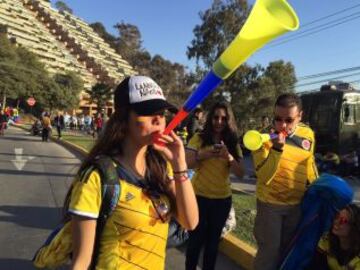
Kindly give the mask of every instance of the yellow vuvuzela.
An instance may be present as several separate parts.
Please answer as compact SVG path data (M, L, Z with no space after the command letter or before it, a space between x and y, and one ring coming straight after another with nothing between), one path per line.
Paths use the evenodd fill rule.
M268 134L264 133L262 134L259 132L255 130L248 130L244 135L243 140L244 146L248 149L252 151L256 151L256 150L260 149L264 142L268 141L271 139L276 137L278 135L274 134Z
M228 47L216 61L213 66L213 70L216 75L224 80L234 72L251 54L271 40L286 32L298 29L299 25L299 21L297 16L292 7L288 4L286 0L257 0L246 22L239 33Z

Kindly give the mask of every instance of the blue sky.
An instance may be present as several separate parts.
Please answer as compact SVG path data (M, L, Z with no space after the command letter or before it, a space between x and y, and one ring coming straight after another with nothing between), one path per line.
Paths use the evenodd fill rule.
M187 59L186 51L193 37L193 29L200 21L198 13L210 7L212 0L188 0L176 1L156 0L152 1L146 0L81 0L62 0L73 9L75 15L79 16L89 23L97 21L102 22L110 33L116 34L112 26L117 22L123 21L138 26L143 38L143 45L152 55L159 54L173 62L177 62L190 67L194 67L194 62ZM298 77L357 66L360 59L360 37L359 33L360 23L360 17L351 21L338 26L293 41L276 47L265 47L257 52L247 61L251 64L258 63L265 67L271 61L282 59L293 63ZM358 7L313 25L314 26L338 19L360 11L359 0L289 0L288 2L293 6L299 17L301 25L350 7L358 5ZM353 81L360 79L360 75L344 78L344 80ZM298 88L304 90L315 88L319 85L312 85ZM327 78L335 77L348 74L341 74ZM291 34L287 34L286 38L290 38ZM326 79L325 76L317 80ZM250 0L251 4L255 0Z

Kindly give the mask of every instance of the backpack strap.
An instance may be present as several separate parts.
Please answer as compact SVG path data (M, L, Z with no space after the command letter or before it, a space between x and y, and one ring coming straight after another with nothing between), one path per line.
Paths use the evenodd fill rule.
M100 246L100 242L101 236L105 226L107 220L114 210L115 209L121 194L121 186L119 180L119 176L116 167L114 166L114 162L112 158L108 156L98 156L92 164L93 168L98 170L100 174L102 191L102 201L99 214L97 221L95 239L91 264L90 269L95 269L97 264Z

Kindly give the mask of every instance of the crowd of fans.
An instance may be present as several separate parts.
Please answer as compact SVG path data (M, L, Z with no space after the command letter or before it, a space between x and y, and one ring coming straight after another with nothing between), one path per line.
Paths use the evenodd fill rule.
M58 139L62 139L62 132L65 131L82 132L95 138L99 137L104 129L106 123L108 119L107 115L104 113L98 113L91 115L87 114L71 115L66 112L65 113L59 112L54 116L45 110L41 115L40 118L35 120L32 126L31 130L33 135L43 135L43 141L47 141L48 135L52 132L56 131Z
M4 135L5 131L5 130L8 126L10 124L18 122L19 118L19 112L17 108L15 107L8 106L4 109L3 109L0 104L0 135Z

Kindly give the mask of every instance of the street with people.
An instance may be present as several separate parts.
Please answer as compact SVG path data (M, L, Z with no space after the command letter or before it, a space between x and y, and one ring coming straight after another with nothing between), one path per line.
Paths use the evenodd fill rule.
M135 1L0 0L0 270L24 269L115 270L119 269L184 270L360 270L360 92L359 67L355 66L360 38L357 33L359 3L271 0L225 1L176 1L170 4L164 0L140 4Z

